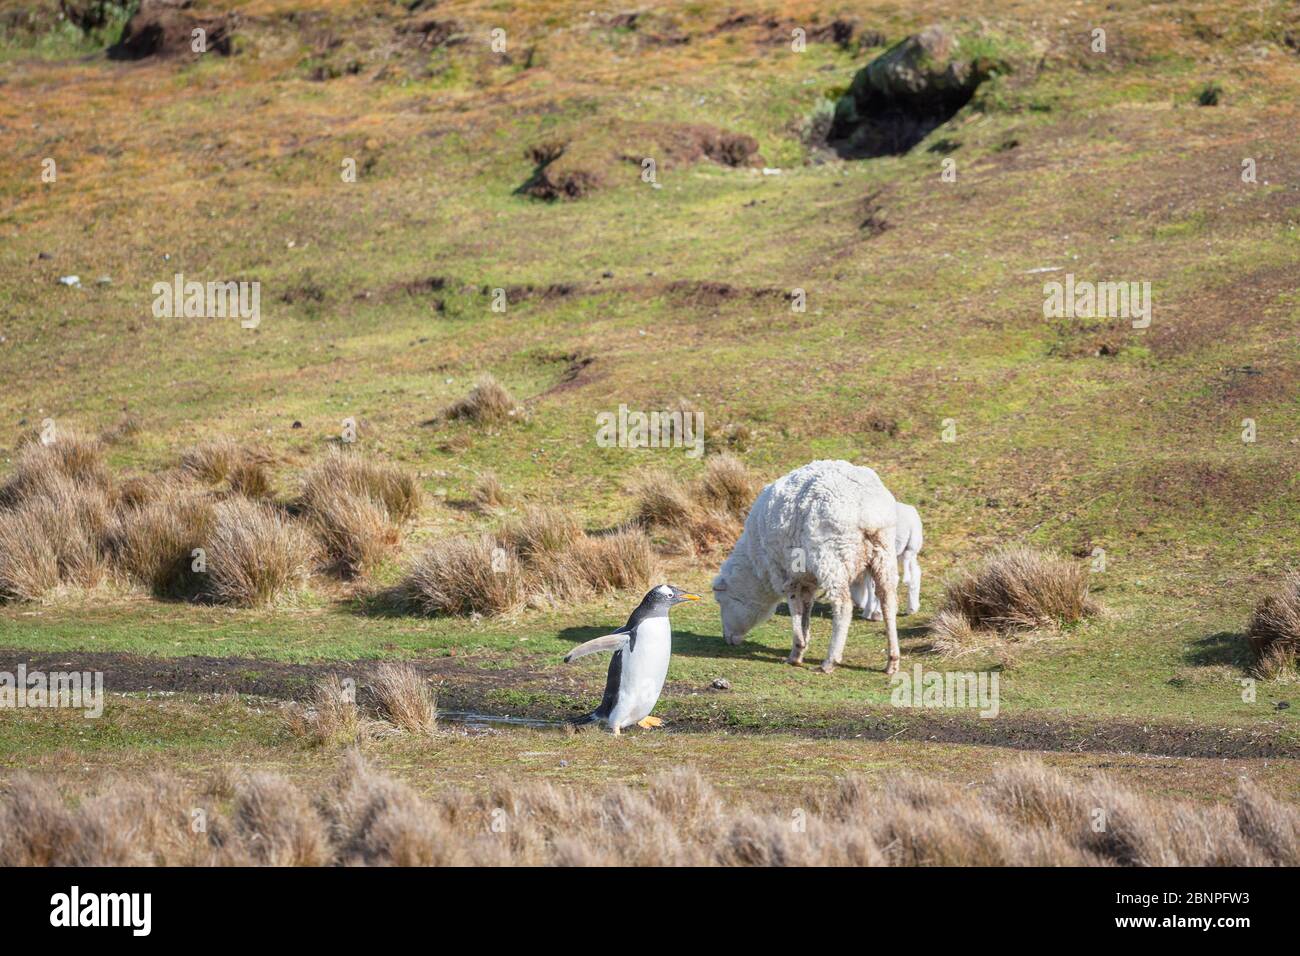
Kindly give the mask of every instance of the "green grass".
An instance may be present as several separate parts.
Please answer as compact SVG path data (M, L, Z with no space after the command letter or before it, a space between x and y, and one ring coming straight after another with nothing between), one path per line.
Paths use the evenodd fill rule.
M434 497L400 555L375 580L388 584L427 542L496 522L455 507L487 468L519 495L563 505L596 529L630 516L629 483L651 466L689 477L701 466L679 453L595 448L596 413L690 401L712 426L743 424L754 434L744 460L768 479L820 455L870 463L927 521L925 604L904 635L904 665L982 670L1004 663L991 655L948 664L925 652L923 630L947 573L1001 545L1023 541L1068 554L1104 547L1109 569L1095 581L1106 614L1024 650L1000 673L1003 713L1057 720L1194 721L1295 738L1294 711L1274 709L1294 688L1262 684L1255 704L1240 699L1247 664L1238 639L1255 600L1300 554L1295 448L1296 199L1283 158L1295 141L1300 70L1281 50L1259 63L1241 46L1167 33L1149 13L1085 4L1068 29L1103 16L1126 45L1105 62L1086 61L1045 26L1052 50L1042 72L1018 68L909 155L862 162L823 161L798 139L798 125L867 60L824 44L798 56L747 33L705 36L730 8L709 2L676 14L692 44L655 46L639 31L605 31L574 6L519 13L512 49L537 46L539 67L494 63L477 44L400 59L395 74L305 81L307 45L281 48L251 29L237 58L131 66L80 58L85 42L56 29L33 43L0 42L7 77L1 113L0 236L0 447L46 417L96 430L131 412L145 428L110 456L123 471L166 467L186 445L226 434L278 452L282 496L350 416L364 422L363 448L414 470ZM0 647L38 652L121 651L157 656L224 655L302 662L398 656L457 659L456 681L478 669L534 675L483 698L502 708L561 712L598 698L604 664L560 665L568 646L624 619L636 594L500 621L374 617L344 590L319 586L298 608L246 613L112 595L40 606L0 606ZM663 714L773 732L889 712L879 625L854 622L846 666L830 676L783 666L789 622L778 616L738 650L722 645L714 607L683 609ZM634 122L711 125L753 135L777 177L704 163L665 168L656 191L618 153L642 146L627 130ZM174 274L261 280L264 322L253 334L230 321L152 319L149 288ZM1152 282L1153 327L1042 320L1043 282L1072 271L1080 278ZM514 192L533 170L524 147L550 138L588 146L606 186L579 202L541 203ZM491 430L421 425L489 370L530 406L528 420ZM773 295L694 304L665 288L679 279L808 292L807 314ZM861 15L894 41L930 21L962 14L946 3L915 13L867 6ZM481 287L575 283L574 295L492 311ZM723 555L670 561L673 583L705 589ZM1211 56L1229 94L1212 110L1188 102ZM1268 34L1267 25L1223 2L1215 15L1245 37ZM144 728L120 728L84 746L149 749ZM401 285L444 275L443 311ZM596 358L576 387L556 391L570 354ZM26 754L82 745L54 729L22 745ZM957 183L941 182L937 139L956 142ZM989 53L1030 28L1008 7ZM493 7L472 3L456 15L474 30L500 19ZM860 229L871 194L890 228L874 238ZM1260 185L1239 182L1241 156L1260 156ZM1260 441L1247 448L1237 439L1242 417L1260 422ZM348 30L356 43L388 34L382 20ZM338 178L343 156L367 171L352 185ZM43 157L59 160L59 182L38 181ZM811 659L826 645L830 621L817 619ZM719 675L734 685L725 697L702 692ZM869 427L873 414L898 423L894 435ZM957 420L958 442L939 440L945 418ZM712 743L669 744L680 757ZM283 747L262 727L258 746ZM55 283L75 272L82 290ZM292 294L311 284L321 301Z

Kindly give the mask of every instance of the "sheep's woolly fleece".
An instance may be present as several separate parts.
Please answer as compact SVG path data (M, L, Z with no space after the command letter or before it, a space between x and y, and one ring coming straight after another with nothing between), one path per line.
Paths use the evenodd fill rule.
M764 488L751 507L743 533L719 574L730 590L748 571L769 594L763 596L778 602L791 583L791 556L802 553L807 575L814 577L820 587L827 592L847 593L855 571L861 571L864 532L889 529L889 541L893 542L897 502L872 469L840 460L820 460L798 468Z

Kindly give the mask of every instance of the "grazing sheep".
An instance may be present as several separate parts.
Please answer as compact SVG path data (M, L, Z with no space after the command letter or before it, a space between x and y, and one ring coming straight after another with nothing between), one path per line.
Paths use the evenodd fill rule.
M921 519L915 507L899 502L897 506L897 519L895 549L898 557L902 562L902 583L908 585L907 613L912 614L919 611L921 572L917 556L922 547L923 539ZM852 591L854 602L868 620L881 620L883 616L870 576L864 574L854 585Z
M751 506L742 535L712 584L721 611L724 640L738 645L749 631L772 615L783 598L788 602L794 637L789 663L800 665L809 640L811 611L818 591L825 592L832 605L833 635L822 669L828 674L841 659L853 611L852 585L866 573L872 577L881 597L889 646L888 675L897 672L899 661L896 622L898 570L894 547L897 503L873 470L843 461L822 460L805 465L765 487Z

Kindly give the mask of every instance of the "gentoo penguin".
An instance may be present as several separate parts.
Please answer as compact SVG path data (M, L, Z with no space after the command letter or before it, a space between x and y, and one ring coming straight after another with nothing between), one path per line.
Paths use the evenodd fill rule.
M578 725L599 721L607 724L615 735L634 723L646 728L660 726L660 719L649 716L658 699L665 681L671 654L671 631L668 614L671 607L686 601L699 601L699 597L665 583L650 590L622 628L575 647L563 660L568 663L593 653L613 651L602 701L595 711L569 722Z

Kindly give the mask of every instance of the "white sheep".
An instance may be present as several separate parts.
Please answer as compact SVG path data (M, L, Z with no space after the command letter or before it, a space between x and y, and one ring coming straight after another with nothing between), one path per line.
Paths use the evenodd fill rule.
M922 523L918 512L914 506L898 502L895 549L898 557L902 563L902 582L908 588L907 613L912 614L919 610L921 579L921 570L917 557L923 545ZM881 604L876 598L870 575L865 575L853 585L853 600L868 620L882 620Z
M873 470L843 461L819 460L804 466L765 486L750 509L742 535L712 584L720 608L725 641L738 645L748 632L771 616L782 599L788 602L794 637L789 663L800 665L810 637L811 612L817 592L825 592L832 606L833 628L830 650L821 667L827 674L840 662L853 614L853 585L866 574L872 577L882 603L889 648L888 675L896 672L900 663L896 625L898 570L894 549L897 502Z

